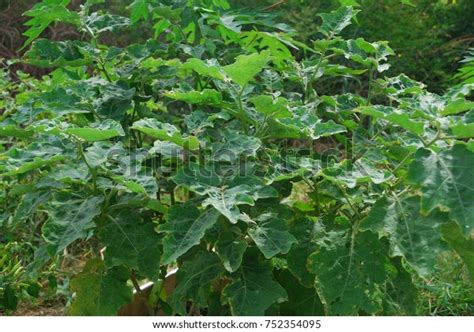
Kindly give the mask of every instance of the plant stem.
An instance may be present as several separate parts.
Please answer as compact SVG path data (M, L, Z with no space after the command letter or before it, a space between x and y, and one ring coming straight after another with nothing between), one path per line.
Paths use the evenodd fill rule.
M373 87L373 81L375 74L375 68L372 64L371 66L369 76L368 88L367 101L366 106L372 105L371 104L371 103L373 95L373 90L372 85Z
M82 144L79 140L78 142L78 149L79 155L86 165L90 172L92 176L93 184L93 190L96 191L97 191L97 173L96 169L89 164L83 150Z
M437 132L435 136L432 140L425 144L426 149L427 148L434 144L441 136L441 129L439 124L436 124L437 130Z
M130 272L130 278L135 289L137 294L141 297L145 305L150 316L153 316L154 314L153 310L150 306L148 302L147 298L140 287L136 275L135 270L132 269Z
M242 118L246 119L247 118L247 114L246 114L243 106L242 97L245 88L245 84L241 89L237 96L238 102L239 112ZM249 130L249 127L247 122L245 121L243 121L244 129L245 134L248 134Z

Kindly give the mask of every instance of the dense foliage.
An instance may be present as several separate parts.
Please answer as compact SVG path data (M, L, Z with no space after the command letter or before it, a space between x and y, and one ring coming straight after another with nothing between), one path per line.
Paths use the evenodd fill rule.
M315 42L298 42L289 26L276 22L271 14L232 10L226 0L132 1L129 18L104 11L103 0L88 0L76 11L68 9L69 0L44 0L25 13L29 17L23 62L51 71L39 80L20 74L20 80L12 80L5 69L0 78L1 89L0 220L0 309L14 309L22 296L38 296L46 286L55 287L62 260L73 251L85 250L88 261L72 279L68 288L75 294L67 310L74 315L113 315L132 299L132 290L146 279L156 284L148 302L150 314L265 315L378 315L415 314L419 291L413 280L426 284L437 272L437 262L454 252L461 259L474 285L474 175L474 102L468 100L474 85L468 81L437 95L405 75L385 76L392 50L387 43L340 37L360 11L348 5L322 15ZM42 32L56 21L73 26L84 36L78 40L55 41L39 38ZM121 46L108 43L106 37L143 25L143 42ZM170 294L163 286L167 273L176 267L177 284ZM363 95L354 93L355 81L368 85ZM468 314L474 303L470 292L466 302Z
M318 38L317 28L320 23L318 13L331 11L341 5L349 5L358 6L364 10L358 15L357 23L341 32L345 38L353 38L362 37L368 40L387 40L396 54L391 60L391 67L388 72L391 76L402 72L413 78L426 84L431 91L442 93L443 89L451 84L450 80L457 67L458 62L469 47L474 45L474 8L472 0L413 0L409 2L397 0L295 0L282 1L263 0L257 2L249 0L231 1L240 6L266 9L278 14L280 18L295 28L298 32L297 39L308 41ZM281 3L277 6L271 7L276 3Z

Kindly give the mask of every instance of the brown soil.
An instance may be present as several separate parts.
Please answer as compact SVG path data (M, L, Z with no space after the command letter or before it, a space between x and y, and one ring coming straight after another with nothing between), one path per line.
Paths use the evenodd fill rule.
M64 311L65 305L64 301L58 300L49 300L44 302L34 303L26 303L20 304L16 311L12 314L15 316L62 316L66 313Z

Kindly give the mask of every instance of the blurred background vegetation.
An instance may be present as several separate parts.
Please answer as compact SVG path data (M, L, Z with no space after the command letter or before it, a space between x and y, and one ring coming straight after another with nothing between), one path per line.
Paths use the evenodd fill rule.
M242 0L231 0L235 7L247 8L251 11L262 10L278 15L280 19L295 28L297 38L307 42L317 37L316 28L320 21L318 13L325 12L335 9L341 4L359 4L362 10L358 16L358 24L345 31L346 37L362 37L370 41L387 40L396 52L396 56L391 59L392 67L388 75L402 73L425 83L433 92L439 92L449 86L463 56L467 54L469 47L474 47L474 0L410 0L415 6L404 4L399 0ZM24 19L21 14L39 0L0 0L0 58L9 59L18 56L18 51L24 40L22 36ZM64 26L56 26L48 31L48 38L58 40L71 37L72 30ZM107 0L106 5L113 11L122 12L130 1L120 0ZM71 6L80 6L81 0L71 0ZM135 38L138 36L121 36L121 38Z
M401 4L399 0L357 0L362 10L358 16L358 24L345 31L345 36L353 38L360 37L370 41L387 40L397 55L391 59L392 68L386 75L404 73L411 77L428 85L432 91L439 92L451 84L451 80L468 48L474 46L474 0L411 0L415 7ZM259 7L274 11L283 20L287 22L296 29L298 37L302 40L308 41L317 37L316 28L319 23L318 13L325 12L335 9L342 3L350 3L354 1L340 0L290 0L286 1L264 0L255 1L251 0L234 0L235 5L247 7ZM271 8L274 3L281 3Z

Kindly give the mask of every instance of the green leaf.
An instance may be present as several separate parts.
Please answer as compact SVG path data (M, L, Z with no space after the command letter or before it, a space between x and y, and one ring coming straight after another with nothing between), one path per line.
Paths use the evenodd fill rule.
M218 106L222 104L222 96L220 92L216 90L210 89L205 89L201 91L189 91L185 92L177 91L170 91L164 94L168 97L172 99L183 101L190 104L203 104L207 105Z
M354 111L367 115L368 115L377 119L381 119L392 123L397 125L416 135L424 135L424 123L420 121L413 120L412 116L404 111L390 107L384 106L369 106L365 107L360 107Z
M316 140L322 137L328 137L339 133L343 133L347 131L345 127L336 123L332 120L324 122L319 118L312 114L310 114L303 108L295 110L292 118L289 118L269 119L270 128L269 135L276 138L309 138Z
M69 23L67 24L79 25L80 17L77 12L69 11L66 7L70 2L70 0L44 0L41 2L36 4L29 10L22 14L25 16L32 17L23 25L31 27L22 34L27 37L28 37L21 49L23 49L39 36L51 23L56 22Z
M408 176L408 180L414 185L421 188L422 195L421 206L421 213L427 215L436 208L449 209L451 218L458 223L466 236L470 236L473 228L474 220L474 182L474 176L472 176L472 165L474 165L474 154L464 144L457 144L447 150L442 151L438 153L422 148L417 151L410 166Z
M0 154L0 173L0 177L18 175L47 166L54 164L65 159L70 156L68 149L71 147L68 143L59 140L54 137L47 140L37 139L25 147L14 146L6 152Z
M303 287L293 275L287 270L283 270L278 276L278 281L286 291L288 295L288 301L280 304L281 311L280 314L286 316L325 316L324 307L315 289L310 287L310 289Z
M117 15L105 14L99 14L98 12L94 12L85 18L85 23L89 31L91 31L94 35L98 35L105 32L117 32L122 29L129 27L131 22L127 17Z
M185 204L181 205L175 205L170 208L166 216L166 222L158 227L158 231L166 234L163 240L163 251L162 262L166 265L175 261L195 245L199 244L205 233L209 229L216 223L220 214L216 209L209 209L201 214L197 208L191 204Z
M461 118L452 125L450 125L450 127L454 136L458 138L474 138L474 110L468 112Z
M456 124L450 127L454 136L457 138L462 138L460 139L467 138L474 138L474 123L465 123L467 124L461 123Z
M443 116L457 114L473 109L474 109L474 102L463 99L457 99L447 104L443 110L441 111L441 115L445 115Z
M86 84L92 88L100 90L100 97L93 99L92 104L98 114L108 119L112 119L117 121L121 121L125 119L127 110L130 109L132 99L135 93L135 89L133 88L129 89L118 85L99 80L92 79L84 82L83 84Z
M261 316L265 314L265 310L269 308L272 304L287 300L287 294L280 284L273 280L271 266L259 261L252 252L251 256L247 253L244 265L233 275L230 283L223 289L221 297L222 301L229 303L232 315L241 316Z
M347 6L359 7L360 5L357 1L353 0L339 0L339 2L341 6L344 6L349 7Z
M351 24L351 20L356 16L359 10L355 10L351 7L340 7L339 9L335 10L330 13L321 14L319 15L322 19L322 24L319 29L319 31L329 38L332 38L342 32L342 30Z
M404 315L413 316L417 314L418 303L419 299L419 288L413 283L413 274L407 271L400 260L391 260L396 268L395 275L387 285L384 301L384 315Z
M361 225L361 230L369 230L376 233L381 237L385 236L388 237L390 244L390 251L392 256L402 256L409 265L423 277L433 276L435 263L441 253L446 251L447 247L445 243L441 238L441 227L450 220L447 213L437 211L433 211L429 216L423 216L420 212L420 198L416 196L409 197L402 200L396 196L390 197L385 196L375 203L366 219L364 219Z
M142 19L145 21L148 19L148 0L134 0L129 6L132 10L130 18L131 20L131 24L135 24L136 23Z
M381 310L382 297L381 288L388 278L388 273L387 269L390 265L386 252L388 251L388 244L380 240L377 235L370 232L363 232L352 236L342 233L338 236L328 233L326 244L322 245L309 257L308 268L316 277L315 285L329 315L355 315L362 311L368 314L374 314Z
M172 180L178 185L183 186L188 188L192 191L197 193L203 195L214 189L214 187L220 186L220 179L217 174L215 169L208 167L192 162L191 162L186 165L179 168L175 176L172 177Z
M49 191L41 191L37 192L36 191L32 192L28 192L24 195L19 203L18 207L17 207L13 216L13 222L16 223L24 220L32 216L37 210L40 206L49 201L52 193Z
M221 259L226 270L230 272L234 272L240 267L242 262L243 256L248 247L247 243L243 237L239 228L235 226L231 228L220 232L218 240L215 245L216 252Z
M270 168L266 176L268 183L270 183L288 180L298 177L303 176L309 176L317 174L321 170L321 165L320 161L315 159L303 157L295 156L284 156L283 158L280 156L276 156L272 161Z
M257 225L251 227L248 231L249 236L253 239L257 246L268 260L270 258L278 254L287 254L293 244L297 241L295 237L288 232L287 222L271 214L264 214L257 218Z
M45 208L48 213L49 218L42 227L42 232L45 239L49 244L48 248L50 252L55 254L60 252L76 240L81 239L86 239L91 235L92 230L95 226L93 221L95 217L99 215L101 211L101 204L104 198L91 196L85 199L78 195L66 192L62 192L54 195L54 200L49 203Z
M288 108L288 102L284 97L279 97L275 99L271 96L265 95L261 95L251 98L250 100L255 106L256 111L265 115L275 118L287 118L292 116L292 114Z
M76 292L76 296L69 310L69 314L82 316L86 315L97 316L110 316L117 315L119 308L132 301L132 290L127 284L128 275L125 271L116 268L107 271L103 263L100 259L93 259L87 262L82 272L75 276L71 282L71 291Z
M22 165L11 170L0 174L0 177L12 176L21 174L50 165L54 164L64 159L64 157L59 155L58 156L54 156L48 159L43 159L39 157L34 158L32 161L24 162Z
M319 237L317 231L318 224L308 218L299 218L290 224L290 232L298 239L297 243L293 244L287 256L287 262L289 271L293 274L301 285L307 288L314 288L314 275L309 272L307 265L308 257L316 250L317 245L313 240Z
M94 56L98 51L85 42L77 41L53 41L46 39L39 39L33 43L30 49L25 55L26 63L43 68L48 68L69 66L74 67L85 66L91 64Z
M86 141L91 142L105 140L119 136L125 136L122 126L118 122L108 119L104 121L89 127L75 128L67 128L66 133L76 136Z
M111 176L112 179L116 182L122 185L128 189L132 192L140 194L147 195L146 189L139 183L133 181L127 180L124 177L120 176Z
M411 2L413 1L409 0L400 0L401 3L404 4L408 5L412 7L416 7L416 5Z
M252 31L241 32L241 39L244 44L244 49L250 53L262 50L268 50L273 62L277 67L284 68L285 64L288 60L293 60L294 58L288 47L289 46L295 49L299 49L294 45L294 41L287 35L283 35L278 33L252 30Z
M442 226L442 233L443 237L453 249L457 252L464 262L469 272L470 277L472 285L474 285L474 237L471 236L470 238L466 239L463 234L462 231L458 225L454 223L447 223Z
M216 254L204 251L200 251L184 262L177 272L177 285L172 294L171 305L176 313L183 315L187 314L185 303L188 299L200 307L205 307L207 304L207 298L211 288L211 282L220 276L225 270L223 269L220 261Z
M224 76L216 65L212 64L209 64L199 59L195 58L191 58L186 61L182 66L183 69L187 69L192 70L194 71L200 75L210 77L221 80L224 80Z
M163 123L153 118L145 118L138 121L134 122L131 128L142 132L152 137L159 139L163 141L168 141L176 144L183 147L191 150L195 150L199 149L199 141L196 137L192 136L184 137L182 135L176 127L168 123Z
M20 128L14 125L9 124L5 125L1 124L3 125L0 128L0 136L3 136L20 138L24 139L32 137L34 134L33 130Z
M315 41L315 44L325 51L328 49L332 50L334 53L342 55L346 58L362 65L367 68L374 66L378 72L386 71L390 66L386 63L387 57L396 53L388 46L388 42L384 41L378 42L368 42L362 38L358 38L354 40L344 40L339 38L329 41Z
M240 55L236 57L236 60L233 64L223 67L223 69L232 80L238 84L243 87L253 79L266 65L270 60L269 51L265 51L260 53L255 53L248 55Z
M211 205L228 219L232 223L236 224L241 217L241 214L238 205L254 205L255 202L252 194L255 192L255 189L247 185L240 185L229 189L223 188L211 188L208 192L209 197L205 199L202 203L204 207Z
M367 158L361 158L351 164L348 160L345 160L339 164L333 167L327 168L324 171L323 176L330 181L336 183L341 184L350 188L354 188L359 185L369 183L379 184L384 183L391 178L391 174L375 163L374 160Z
M141 217L131 210L120 210L116 217L109 217L109 223L99 231L101 240L106 247L104 255L104 262L108 269L117 266L124 266L137 271L151 280L157 280L160 272L160 247L161 237L154 231L155 225L151 222L144 222Z
M322 137L326 137L346 132L347 131L345 127L341 125L337 124L334 121L330 120L326 122L319 121L315 123L314 124L314 125L310 127L310 137L314 140L316 140Z
M238 133L234 131L226 130L223 134L225 141L224 143L217 142L212 144L212 160L220 162L236 162L239 158L244 157L255 157L257 152L260 148L262 144L259 138L243 135Z

